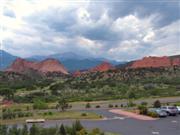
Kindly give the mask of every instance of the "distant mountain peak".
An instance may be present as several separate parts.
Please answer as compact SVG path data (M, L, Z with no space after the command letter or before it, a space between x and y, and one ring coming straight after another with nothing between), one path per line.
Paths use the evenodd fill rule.
M9 66L17 57L12 55L9 53L3 50L0 50L0 58L1 56L0 61L0 70L3 70Z

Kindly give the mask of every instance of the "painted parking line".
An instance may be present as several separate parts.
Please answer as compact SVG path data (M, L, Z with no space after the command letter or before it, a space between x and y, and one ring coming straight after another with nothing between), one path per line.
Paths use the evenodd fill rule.
M127 118L128 117L118 117L108 118L106 117L102 120L123 120Z
M152 134L155 135L159 135L159 132L153 131L152 130Z
M170 122L174 123L178 123L178 121L174 120Z
M124 120L126 118L124 117L115 117L112 119L117 119Z

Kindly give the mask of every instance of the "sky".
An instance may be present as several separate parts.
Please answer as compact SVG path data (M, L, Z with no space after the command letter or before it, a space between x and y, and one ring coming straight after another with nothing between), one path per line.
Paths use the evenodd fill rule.
M1 14L0 17L0 24L1 28L0 35L2 43L0 48L14 55L22 57L30 57L36 55L50 55L60 53L70 52L90 57L105 58L120 61L125 61L137 59L147 56L156 56L175 55L180 54L180 1L176 0L150 0L90 0L74 0L69 1L65 0L1 0L0 9Z

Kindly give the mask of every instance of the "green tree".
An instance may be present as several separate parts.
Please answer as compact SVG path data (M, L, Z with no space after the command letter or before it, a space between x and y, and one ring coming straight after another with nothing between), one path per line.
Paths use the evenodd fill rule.
M63 124L60 126L59 133L61 135L66 135L66 131Z
M79 130L83 129L83 127L80 122L79 120L76 120L74 124L73 123L73 127L74 127L76 131L81 131Z
M28 135L28 129L27 125L24 125L21 131L21 135Z
M148 111L147 106L141 105L139 105L138 108L140 112L140 114L145 115L147 115Z
M48 107L48 106L44 101L39 99L35 99L33 102L33 109L47 109Z
M14 125L9 131L9 135L20 135L20 129L17 128L17 125Z
M7 135L7 128L8 130L7 126L3 125L0 125L0 131L1 135Z
M6 99L11 100L14 98L14 93L16 92L9 88L4 88L0 90L0 95L5 96Z
M128 94L128 98L131 99L137 98L136 97L136 96L134 92L132 91L131 90Z
M86 104L86 108L91 108L91 104L89 102Z
M39 129L38 128L34 123L30 129L30 135L39 135Z
M65 111L68 107L68 103L66 99L62 97L59 101L56 107L57 107L58 110L59 108L63 111Z
M156 100L153 105L155 109L156 108L160 108L161 106L161 102L158 100Z

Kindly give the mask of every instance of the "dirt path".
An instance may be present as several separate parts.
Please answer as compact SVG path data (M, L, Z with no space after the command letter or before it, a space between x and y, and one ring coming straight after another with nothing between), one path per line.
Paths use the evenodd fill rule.
M126 111L119 109L113 109L108 111L110 111L110 112L121 115L129 117L140 120L156 120L158 119L147 116L141 115L134 113Z

